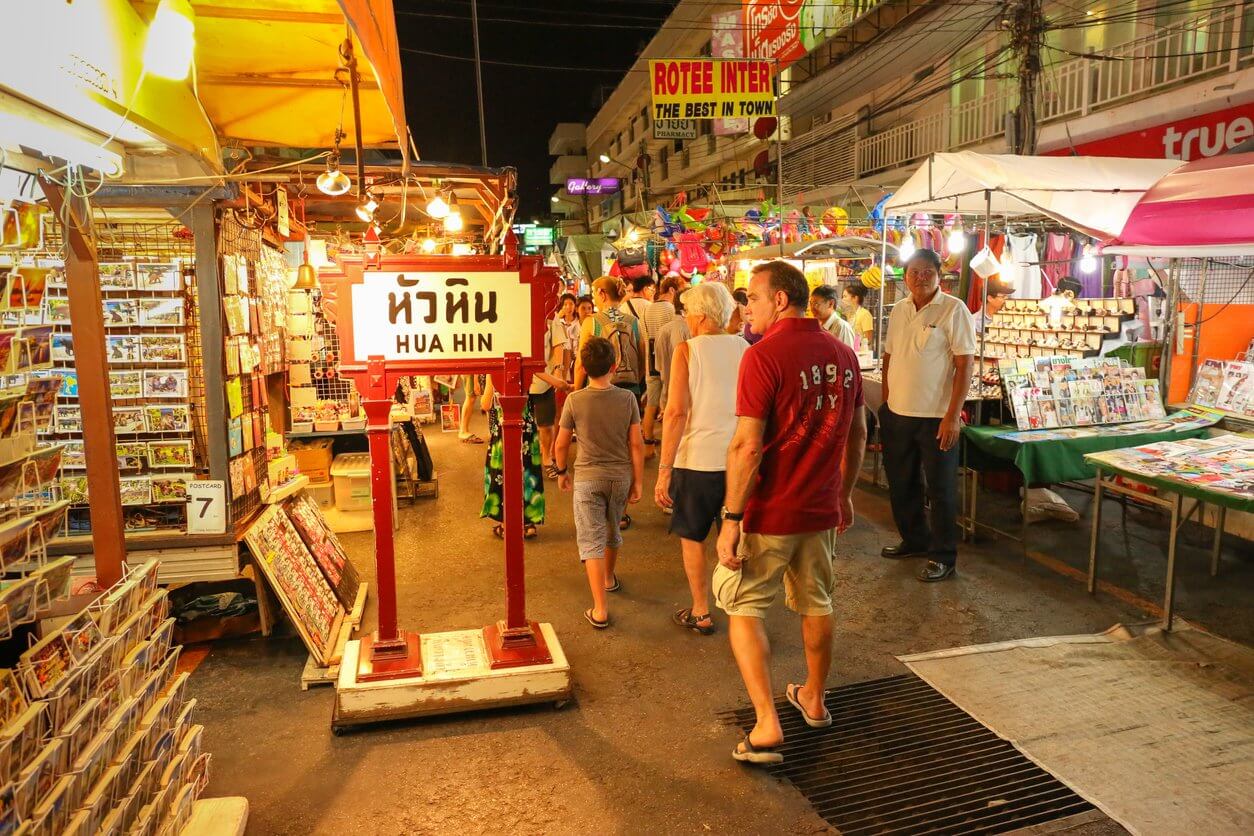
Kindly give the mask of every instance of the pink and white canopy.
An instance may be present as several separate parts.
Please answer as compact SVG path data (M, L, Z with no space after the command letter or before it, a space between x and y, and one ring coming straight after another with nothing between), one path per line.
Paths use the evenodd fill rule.
M1181 165L1156 182L1139 200L1123 226L1122 232L1103 247L1103 253L1151 257L1182 257L1254 255L1254 153L1236 153L1203 159Z

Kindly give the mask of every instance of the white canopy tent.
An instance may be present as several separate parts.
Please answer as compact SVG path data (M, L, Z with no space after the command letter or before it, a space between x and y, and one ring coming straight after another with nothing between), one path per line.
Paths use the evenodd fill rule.
M957 152L932 154L883 207L886 216L898 216L914 212L994 216L1044 215L1093 238L1108 239L1118 234L1141 197L1154 183L1181 164L1176 160L1134 159L1094 157L1044 157Z

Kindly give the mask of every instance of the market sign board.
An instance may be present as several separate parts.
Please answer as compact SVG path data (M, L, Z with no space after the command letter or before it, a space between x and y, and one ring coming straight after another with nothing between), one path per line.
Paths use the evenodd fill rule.
M547 226L530 226L524 229L523 236L523 244L527 247L553 246L555 243L555 228Z
M654 140L694 140L698 138L698 128L696 119L671 119L661 120L655 119L652 123L652 135Z
M745 57L777 60L782 70L879 5L881 0L771 0L742 0L740 12L740 31L744 32L743 45Z
M519 272L400 272L364 271L362 283L352 285L352 316L354 351L356 358L380 357L387 361L417 362L482 360L502 357L509 352L529 357L532 349L532 317L525 314L532 310L532 286L519 281Z
M567 178L566 185L567 193L572 196L585 195L591 196L612 194L618 192L621 187L621 180L617 178L576 178Z
M773 82L773 62L768 60L685 59L649 60L652 120L749 118L775 115L775 94Z

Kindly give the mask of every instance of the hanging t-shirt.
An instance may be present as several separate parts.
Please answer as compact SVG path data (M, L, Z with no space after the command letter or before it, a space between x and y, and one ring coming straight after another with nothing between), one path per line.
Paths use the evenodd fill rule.
M1041 298L1047 298L1052 295L1060 279L1069 274L1073 247L1073 243L1070 235L1057 233L1049 233L1046 238L1045 262L1042 266Z
M1036 234L1030 233L1022 235L1008 234L1009 256L1000 275L1002 281L1014 287L1016 297L1020 299L1039 298L1042 286Z

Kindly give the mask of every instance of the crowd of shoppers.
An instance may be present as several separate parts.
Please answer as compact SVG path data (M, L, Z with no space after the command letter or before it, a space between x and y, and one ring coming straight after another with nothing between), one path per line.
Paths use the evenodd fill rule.
M703 636L717 632L710 604L725 612L732 650L756 713L756 724L732 752L735 759L756 764L780 763L783 728L777 715L764 618L779 594L800 617L807 667L805 681L787 684L783 694L811 728L832 724L824 700L833 642L832 601L836 540L855 520L852 496L866 446L867 422L857 350L869 344L874 328L862 285L810 288L802 272L782 260L755 266L748 287L732 292L716 281L689 287L682 278L638 279L630 288L618 277L593 281L590 297L563 296L549 329L547 370L535 376L524 418L524 520L530 537L544 516L542 462L548 475L573 494L576 541L593 602L583 615L598 630L612 626L609 595L624 588L617 571L629 505L641 499L645 450L657 445L660 458L652 499L670 515L669 531L677 537L691 603L671 615L677 626ZM918 578L931 583L954 575L957 555L957 443L975 343L975 323L963 303L939 290L940 258L931 250L919 250L904 267L909 296L893 306L883 348L883 404L878 413L893 514L902 541L881 551L886 558L929 557ZM496 406L486 471L484 517L499 511L499 412L489 383L483 406ZM716 565L711 573L705 543L716 528Z

